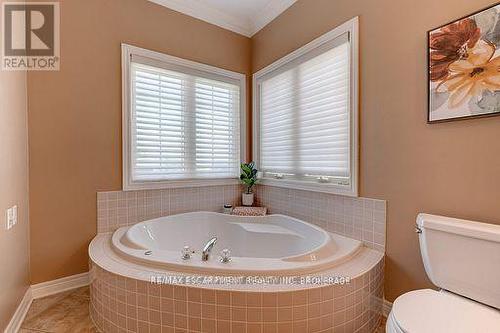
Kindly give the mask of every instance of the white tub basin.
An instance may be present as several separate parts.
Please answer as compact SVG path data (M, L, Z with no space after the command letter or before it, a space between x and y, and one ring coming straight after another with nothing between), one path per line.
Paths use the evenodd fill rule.
M261 275L266 274L291 274L317 271L344 261L356 253L361 247L360 241L329 233L318 227L300 220L282 215L270 215L263 217L242 217L210 212L193 212L154 219L137 224L131 227L119 228L112 237L113 247L117 252L134 260L172 270L198 273L245 274ZM212 250L208 261L201 261L201 248L213 237L217 237L217 243ZM232 260L228 263L219 262L219 253L223 248L231 251ZM184 246L190 246L195 252L190 260L181 259L181 252Z

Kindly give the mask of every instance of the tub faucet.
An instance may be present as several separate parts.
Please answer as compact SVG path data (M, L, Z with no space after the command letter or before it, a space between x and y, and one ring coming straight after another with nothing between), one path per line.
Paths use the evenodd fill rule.
M202 261L206 261L209 259L209 255L212 249L215 245L217 241L217 237L214 237L208 241L204 247L202 253Z

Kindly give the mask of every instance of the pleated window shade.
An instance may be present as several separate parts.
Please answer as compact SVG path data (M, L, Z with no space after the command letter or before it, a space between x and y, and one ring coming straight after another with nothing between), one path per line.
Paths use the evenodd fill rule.
M349 37L347 33L332 41L270 72L258 79L259 141L258 139L259 166L265 177L282 178L323 182L336 182L342 184L348 184L351 175L350 164L350 113L350 46Z
M131 139L131 180L137 182L202 179L236 178L239 174L240 152L240 86L232 80L203 75L196 71L183 70L174 66L155 66L148 63L140 57L132 58L131 69Z

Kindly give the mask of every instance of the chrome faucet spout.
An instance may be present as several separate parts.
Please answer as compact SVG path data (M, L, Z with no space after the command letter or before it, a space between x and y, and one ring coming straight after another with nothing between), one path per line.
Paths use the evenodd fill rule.
M208 241L204 247L202 253L202 261L206 261L209 259L209 255L212 249L216 244L217 240L217 237L214 237Z

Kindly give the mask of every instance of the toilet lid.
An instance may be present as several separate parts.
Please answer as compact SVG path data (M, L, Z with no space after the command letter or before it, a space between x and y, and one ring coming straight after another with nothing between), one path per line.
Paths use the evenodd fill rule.
M413 291L404 294L396 299L392 308L393 318L404 332L413 333L467 333L476 332L487 333L500 332L500 311L473 301L469 299L447 292L439 292L432 290L426 289Z

